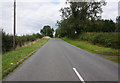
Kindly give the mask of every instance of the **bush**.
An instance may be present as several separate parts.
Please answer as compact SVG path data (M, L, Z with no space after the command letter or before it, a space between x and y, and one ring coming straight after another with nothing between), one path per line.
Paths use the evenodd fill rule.
M5 33L6 32L2 32L2 52L6 52L11 50L13 46L13 43L12 45L13 41L13 36Z
M83 34L79 35L78 39L88 41L94 44L98 44L102 45L106 47L112 47L110 48L120 49L119 41L118 37L119 33L115 32L87 32L85 33L81 33Z
M20 46L20 47L25 44L25 43L34 41L39 38L40 38L44 37L38 33L37 34L27 35L20 36L16 36L16 46ZM4 53L9 51L13 49L13 36L5 33L6 32L2 32L2 52Z

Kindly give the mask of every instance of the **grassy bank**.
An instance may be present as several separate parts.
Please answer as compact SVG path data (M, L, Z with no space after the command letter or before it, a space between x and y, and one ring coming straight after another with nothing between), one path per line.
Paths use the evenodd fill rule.
M25 59L29 57L26 57L27 55L29 55L29 54L32 55L33 53L30 52L33 52L36 49L42 46L42 45L45 44L49 39L45 39L45 38L39 39L40 40L34 41L34 43L32 43L26 46L24 46L25 47L17 48L15 51L11 51L2 55L2 75L3 77L6 76L8 73L12 72L20 63L22 63ZM21 59L23 59L24 58L24 60L21 61ZM24 58L25 56L26 58ZM17 64L19 62L19 64ZM31 53L31 54L30 53Z
M73 39L63 38L61 39L71 44L83 49L92 53L99 54L104 55L102 54L106 55L115 56L113 57L109 57L103 56L106 58L115 62L118 62L118 50L111 48L109 48L97 45L92 44L86 41L72 40ZM120 63L120 62L119 61L119 63Z
M80 40L88 41L89 42L93 44L97 44L101 45L105 47L115 48L116 49L120 49L119 40L118 36L119 38L119 33L117 32L85 32L87 33L83 33L79 35L77 39Z

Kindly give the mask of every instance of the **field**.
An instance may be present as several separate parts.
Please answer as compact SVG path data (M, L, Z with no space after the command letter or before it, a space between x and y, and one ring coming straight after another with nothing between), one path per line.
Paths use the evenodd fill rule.
M6 53L2 55L2 75L3 77L7 75L7 74L11 72L21 63L26 59L29 57L27 57L26 56L30 54L30 56L34 53L30 53L32 52L38 48L39 48L46 43L49 39L41 38L43 39L39 39L35 41L34 42L34 43L29 44L29 45L18 48L14 51L11 51ZM22 60L23 58L24 58L24 60ZM23 57L26 57L27 58L25 58Z
M80 40L82 41L78 40L74 40L66 38L63 38L61 39L71 44L83 49L92 53L99 54L99 55L103 55L103 57L110 60L115 62L119 62L118 56L119 54L117 49L110 48L101 46L99 45L95 45L86 41ZM111 56L113 57L110 57Z

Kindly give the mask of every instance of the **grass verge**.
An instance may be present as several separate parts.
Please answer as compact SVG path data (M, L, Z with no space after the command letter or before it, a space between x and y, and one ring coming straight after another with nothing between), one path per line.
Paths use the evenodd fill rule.
M105 58L115 62L120 63L120 57L118 57L119 55L118 51L119 53L119 51L115 49L105 47L96 45L94 45L86 41L82 41L74 40L66 38L60 38L63 40L71 44L83 49L92 53L99 54L99 55L103 55L104 57ZM112 56L114 57L109 57Z
M36 43L33 43L27 46L19 48L14 51L11 51L2 55L2 78L3 78L8 74L11 72L18 66L26 59L34 53L35 51L34 50L38 48L39 48L46 43L49 39L41 38L43 39L40 39L36 41L34 42ZM26 57L27 55L28 57Z

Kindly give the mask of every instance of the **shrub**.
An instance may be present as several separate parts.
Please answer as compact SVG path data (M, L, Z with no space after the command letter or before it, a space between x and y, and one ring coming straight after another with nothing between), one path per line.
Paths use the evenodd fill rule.
M120 34L116 32L87 32L85 33L81 33L83 34L79 35L78 39L81 40L89 41L90 42L94 44L98 44L102 45L106 47L112 47L110 48L120 49L119 40L118 35Z
M20 36L16 36L16 46L20 46L20 47L25 44L25 43L34 41L39 38L40 38L44 37L38 33L37 34L27 35ZM13 36L5 33L6 32L2 32L2 52L4 53L13 49Z

